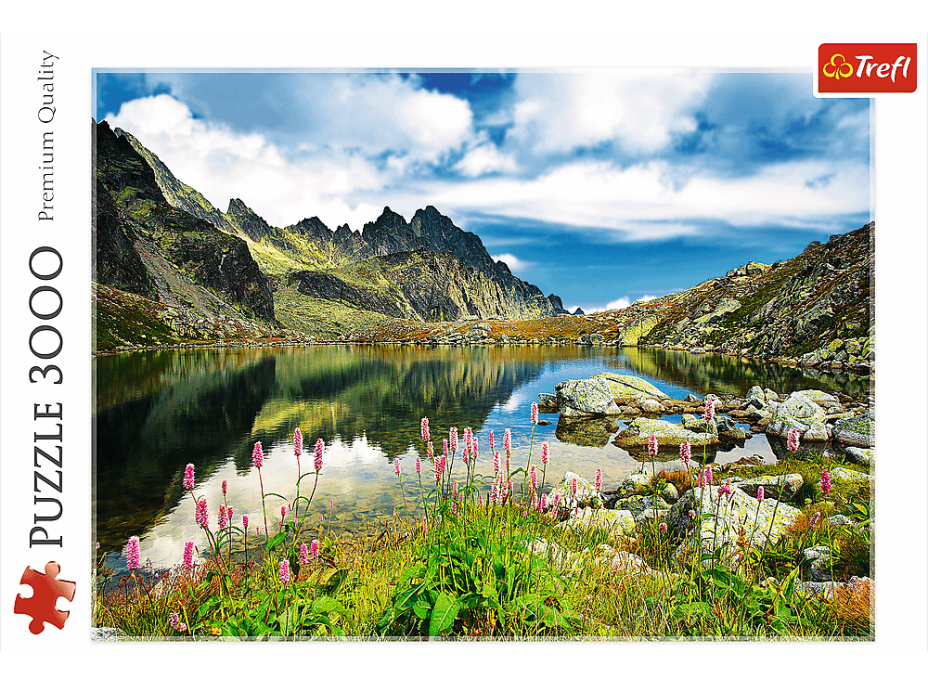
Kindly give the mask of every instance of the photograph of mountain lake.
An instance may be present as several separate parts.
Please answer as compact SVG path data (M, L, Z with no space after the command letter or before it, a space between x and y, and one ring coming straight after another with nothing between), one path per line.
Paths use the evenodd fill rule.
M871 100L814 98L811 73L615 70L590 71L94 72L94 633L96 640L866 640L874 640L874 431L873 224L870 199Z

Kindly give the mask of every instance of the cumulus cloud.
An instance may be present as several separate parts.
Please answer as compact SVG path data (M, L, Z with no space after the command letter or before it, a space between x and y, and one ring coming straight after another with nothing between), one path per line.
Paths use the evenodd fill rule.
M697 126L691 111L704 100L711 83L712 75L655 70L617 71L619 72L538 74L530 73L518 74L515 83L514 127L507 133L507 141L540 152L569 152L577 148L595 146L605 142L616 142L622 148L635 154L654 152L667 146L675 134L690 132Z

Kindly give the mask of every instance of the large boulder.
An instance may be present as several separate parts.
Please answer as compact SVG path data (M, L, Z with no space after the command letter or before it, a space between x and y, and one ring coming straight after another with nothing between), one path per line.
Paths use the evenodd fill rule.
M669 397L650 383L637 377L605 372L583 380L569 380L559 383L555 388L557 403L561 412L571 416L616 414L620 411L615 403L615 397L644 395L659 400Z
M874 422L870 414L861 414L848 419L841 419L836 422L834 428L835 439L844 445L862 448L871 448L875 445L874 436Z
M627 427L617 435L613 443L623 449L647 447L652 434L656 436L659 447L680 446L685 440L692 446L715 445L719 442L717 434L690 431L681 424L672 423L668 421L638 417Z
M786 436L791 429L797 429L801 434L805 434L816 423L824 423L827 417L825 410L814 400L806 395L804 391L792 392L789 397L782 403L775 404L772 415L766 429L766 433L782 437Z
M765 496L782 500L792 500L803 486L804 482L802 475L793 473L784 475L769 475L740 480L733 484L751 497L756 498L759 488L763 485Z
M558 524L556 528L565 528L575 531L601 530L613 535L632 535L635 530L635 520L631 512L626 510L595 508L584 508L565 521Z
M696 540L701 552L711 552L720 547L722 551L722 560L731 568L739 568L747 547L760 548L775 544L797 520L800 514L799 509L773 499L765 499L762 503L735 487L730 496L720 495L718 486L692 487L671 507L667 522L676 535L685 537L675 553L678 558L688 556L696 552Z

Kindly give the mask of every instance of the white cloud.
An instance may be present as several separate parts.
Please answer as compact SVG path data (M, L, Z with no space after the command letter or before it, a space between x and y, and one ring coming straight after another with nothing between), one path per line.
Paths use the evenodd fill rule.
M453 167L466 177L475 177L496 172L505 172L510 173L516 170L515 159L510 155L503 155L493 143L485 143L471 150Z
M513 273L518 272L523 272L533 265L534 263L520 259L514 255L507 253L491 256L493 260L505 262Z
M513 108L514 127L507 135L507 141L540 152L568 152L579 147L590 147L615 140L625 150L634 153L654 152L667 146L674 134L695 130L696 123L689 112L703 101L708 91L712 75L661 70L631 70L615 72L542 74L522 73L515 80L516 103Z

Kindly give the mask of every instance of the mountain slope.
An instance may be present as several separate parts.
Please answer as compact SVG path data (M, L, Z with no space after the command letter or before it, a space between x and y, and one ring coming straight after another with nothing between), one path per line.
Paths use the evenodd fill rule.
M421 324L413 321L384 323L355 329L346 336L347 341L408 341L452 344L514 342L575 343L652 347L681 350L707 351L785 361L797 365L866 372L872 371L874 360L872 306L873 267L873 223L848 233L834 236L825 244L812 243L799 257L769 265L752 262L730 271L723 277L712 279L680 293L610 311L579 316L518 322L487 322L447 325Z

